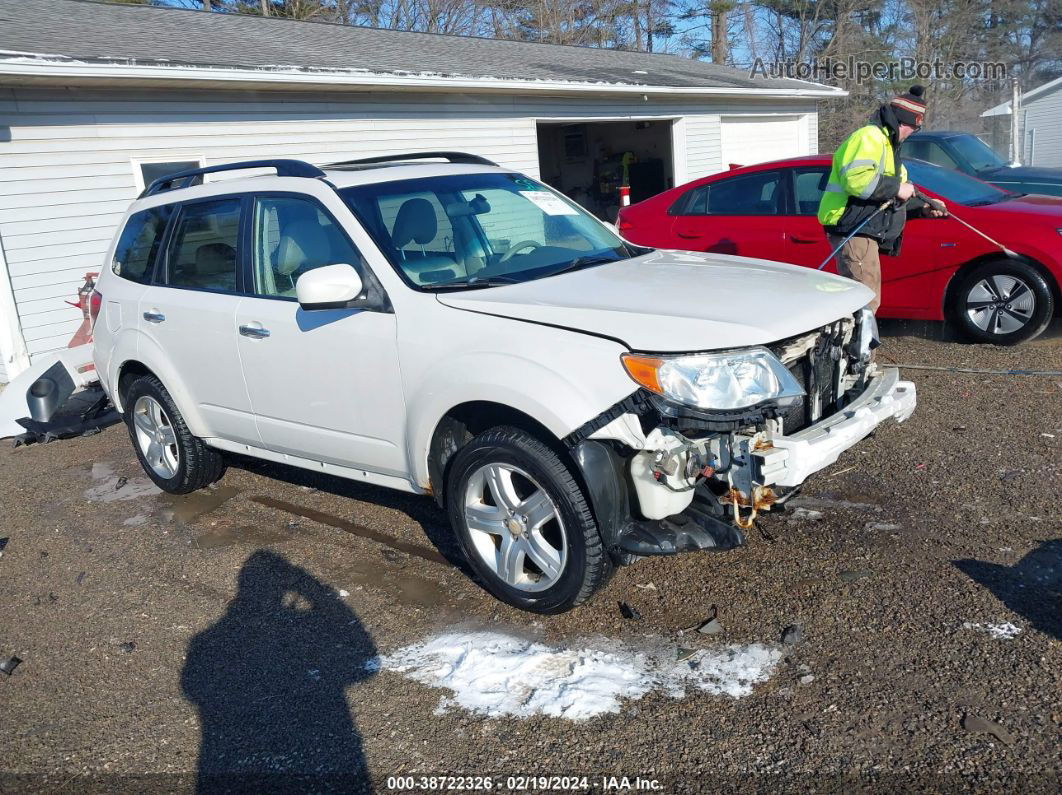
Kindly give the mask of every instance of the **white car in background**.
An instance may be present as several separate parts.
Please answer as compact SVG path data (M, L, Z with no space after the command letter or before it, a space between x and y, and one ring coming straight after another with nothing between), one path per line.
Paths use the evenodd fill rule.
M794 266L723 256L652 250L632 245L574 203L538 182L472 155L427 153L315 166L292 160L258 161L200 169L156 180L129 208L95 290L94 359L103 387L126 420L136 454L150 478L168 493L188 493L220 478L228 451L430 496L447 510L462 549L489 592L520 609L560 613L587 599L618 566L637 556L739 546L755 514L785 501L802 482L888 418L904 421L915 408L915 386L870 361L877 334L866 288L853 281ZM276 172L203 183L205 174L252 168Z

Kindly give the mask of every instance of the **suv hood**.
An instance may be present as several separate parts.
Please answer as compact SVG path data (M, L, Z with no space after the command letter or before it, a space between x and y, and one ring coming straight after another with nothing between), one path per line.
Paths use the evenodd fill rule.
M453 308L565 328L619 340L632 350L663 353L724 349L766 344L818 328L866 305L873 297L871 291L855 281L807 268L736 256L669 251L658 251L639 257L513 285L438 294L438 301Z

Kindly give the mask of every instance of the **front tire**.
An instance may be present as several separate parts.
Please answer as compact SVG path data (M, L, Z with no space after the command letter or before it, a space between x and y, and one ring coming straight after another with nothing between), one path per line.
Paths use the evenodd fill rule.
M605 583L613 570L587 502L571 471L552 448L520 429L503 426L482 433L458 451L450 468L446 494L449 515L464 555L488 591L502 601L520 609L541 614L558 614L582 603Z
M1036 337L1048 326L1054 314L1054 300L1051 288L1040 272L1024 262L1007 259L982 264L963 275L953 295L950 310L953 321L967 338L977 342L1001 345L1013 345Z
M131 382L124 393L125 420L135 452L146 474L161 490L174 494L185 494L203 488L219 479L224 472L224 459L220 453L207 446L198 438L192 435L174 401L159 379L152 375L141 375Z

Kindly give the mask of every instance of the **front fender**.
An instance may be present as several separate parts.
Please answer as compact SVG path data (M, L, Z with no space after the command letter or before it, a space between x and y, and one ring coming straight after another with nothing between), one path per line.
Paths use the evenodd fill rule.
M623 378L599 379L594 377L594 367L588 363L577 378L521 354L476 352L449 358L433 367L409 394L407 421L408 452L416 483L425 489L429 487L428 457L430 444L436 428L450 410L464 403L480 401L498 403L520 411L545 426L556 438L561 439L630 393L632 385L617 365L613 365Z

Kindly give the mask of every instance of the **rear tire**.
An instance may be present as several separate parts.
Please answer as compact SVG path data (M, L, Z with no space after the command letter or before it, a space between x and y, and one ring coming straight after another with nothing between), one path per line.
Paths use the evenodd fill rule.
M528 433L513 427L500 426L481 433L456 453L447 478L447 509L464 555L486 589L498 599L520 609L541 614L562 613L582 603L607 582L613 570L586 499L572 473L554 450Z
M219 479L224 471L224 460L221 453L209 447L191 433L174 401L159 379L152 375L141 375L130 383L123 397L124 417L136 455L148 477L162 490L174 494L185 494L203 488Z
M1009 259L1000 259L975 267L961 277L952 295L949 308L951 318L963 335L973 341L1001 345L1013 345L1036 337L1049 325L1054 313L1054 296L1050 286L1040 272L1026 263Z

